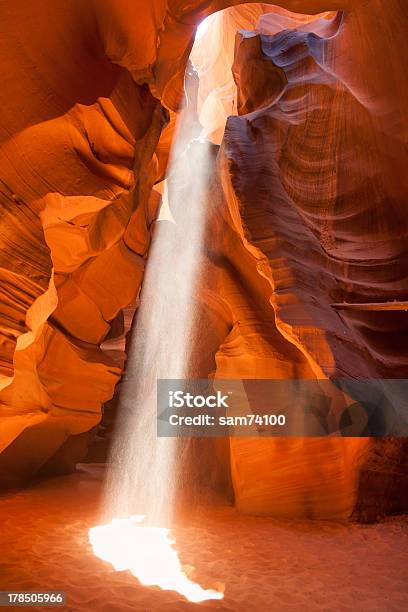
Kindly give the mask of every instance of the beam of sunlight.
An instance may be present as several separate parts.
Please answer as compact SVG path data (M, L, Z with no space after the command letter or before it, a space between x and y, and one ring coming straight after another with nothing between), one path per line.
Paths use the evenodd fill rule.
M208 29L211 25L212 20L213 21L214 17L215 16L211 15L202 21L201 21L197 28L196 33L195 40L198 41L202 39L205 35Z
M206 201L211 163L211 144L193 140L196 130L194 110L187 105L181 115L174 141L164 196L170 210L155 225L154 237L149 253L135 329L133 333L119 408L119 422L116 428L106 490L105 511L110 523L90 529L89 536L95 555L113 564L116 569L128 569L145 585L156 585L164 589L176 590L192 602L223 598L223 594L213 590L205 590L190 580L184 572L169 534L177 488L181 475L178 466L178 442L176 438L157 438L156 379L187 379L191 348L194 344L195 296L202 261L202 251L206 221ZM143 526L136 516L145 516Z

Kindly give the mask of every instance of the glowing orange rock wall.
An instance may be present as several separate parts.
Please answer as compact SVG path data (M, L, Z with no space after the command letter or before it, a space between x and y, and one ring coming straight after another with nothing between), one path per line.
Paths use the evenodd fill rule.
M121 36L121 23L128 18L125 3L98 3L97 12L92 2L77 3L63 0L58 3L43 1L27 6L24 2L2 8L2 21L8 24L2 38L1 62L6 79L0 95L3 110L0 122L1 221L0 226L1 287L0 332L0 420L0 464L3 481L12 483L36 473L69 439L92 429L100 421L101 405L111 397L123 366L101 350L100 344L112 332L121 334L122 309L136 300L144 267L144 257L150 240L148 227L156 214L150 196L156 168L153 154L167 115L146 85L136 83L129 71L120 65L127 41ZM151 46L139 31L132 34L139 42L138 58L141 68L152 63L156 51L157 25L146 2L146 19L150 24ZM84 449L82 438L78 442L79 457Z
M123 333L122 311L137 299L159 198L151 186L163 178L172 134L172 126L183 95L183 79L196 25L209 13L240 3L236 1L201 2L102 0L41 0L30 4L18 2L1 9L7 27L2 37L0 60L5 76L0 93L0 215L0 468L4 483L30 477L58 456L71 456L68 466L83 453L87 434L99 421L101 405L111 397L124 365L101 347L103 341ZM304 25L309 21L274 8L273 17L262 16L256 35L238 38L234 67L239 117L229 119L218 162L219 194L225 208L224 258L203 301L211 301L214 292L220 296L217 303L232 328L217 356L217 377L313 377L317 375L404 376L406 372L402 313L335 306L341 302L374 303L406 298L406 281L399 267L406 230L404 210L406 121L403 109L406 80L399 57L406 47L404 13L398 0L384 1L286 0L273 3L304 14L349 9L345 17ZM343 516L350 512L355 495L358 457L366 442L314 440L275 442L251 440L232 443L232 463L238 504L242 510L298 515L302 506L310 516ZM234 23L250 28L253 19L267 12L266 4L234 9ZM220 85L228 88L227 103L219 112L227 114L235 86L222 69ZM220 116L212 127L201 112L204 129L221 141ZM281 30L300 26L299 31L270 36ZM200 105L208 100L203 80ZM229 46L225 56L231 59L234 53Z
M254 259L244 295L262 295L272 305L274 320L243 312L236 316L233 331L218 354L218 376L301 377L407 378L407 331L406 300L408 291L405 258L408 225L404 202L408 188L401 146L407 132L406 118L401 107L400 77L390 71L378 71L376 80L368 77L369 68L387 44L395 14L391 13L376 44L374 33L360 34L371 23L373 7L365 4L346 15L334 15L306 25L293 18L294 31L280 32L283 21L274 14L261 16L256 33L237 34L233 71L237 87L238 116L228 119L218 162L222 189L231 211L231 222ZM231 439L232 470L238 507L245 512L271 513L278 516L347 517L353 510L358 489L358 472L371 444L368 440L319 440ZM291 369L281 368L290 353L286 347L278 358L277 347L287 340L299 357L288 359ZM384 385L393 405L402 409L405 400ZM367 60L366 69L359 63L357 79L352 59L361 55ZM257 274L266 281L263 289L252 282ZM276 344L273 334L277 330L282 339ZM284 15L285 30L291 18Z

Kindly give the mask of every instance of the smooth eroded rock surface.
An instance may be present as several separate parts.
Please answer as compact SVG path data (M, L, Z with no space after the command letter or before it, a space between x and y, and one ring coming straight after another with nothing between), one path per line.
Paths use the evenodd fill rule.
M221 145L215 164L209 211L211 221L201 293L197 296L212 334L202 333L203 369L219 378L407 378L407 280L406 67L401 59L406 51L407 13L399 0L281 0L273 5L220 0L204 2L97 0L40 0L29 5L19 1L1 6L3 30L0 46L2 72L0 140L0 481L7 486L23 482L38 473L68 472L83 455L122 374L124 362L124 335L137 304L148 250L161 199L164 178L177 117L184 98L183 84L196 26L213 12L210 31L205 29L191 56L199 78L188 98L196 101L202 135ZM236 501L241 511L318 518L348 517L356 507L363 517L365 497L378 443L367 439L252 439L231 440L231 465ZM402 446L386 454L388 480L407 476L391 466L401 461ZM389 396L393 405L400 406L404 398Z

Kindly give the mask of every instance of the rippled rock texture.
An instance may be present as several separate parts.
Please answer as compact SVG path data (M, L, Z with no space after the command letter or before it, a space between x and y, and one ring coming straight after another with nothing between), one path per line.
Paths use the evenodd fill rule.
M215 169L213 230L208 238L208 272L200 299L214 333L218 377L281 378L349 377L407 378L407 342L406 205L406 68L401 59L406 51L407 16L402 1L281 0L279 7L255 4L234 7L216 17L206 44L206 32L191 56L199 74L198 111L204 135L221 145ZM121 341L137 302L153 226L160 201L160 188L151 189L164 178L176 117L183 99L183 80L196 26L206 15L240 2L185 2L101 0L79 2L41 0L31 5L19 1L1 8L5 28L0 51L4 80L1 91L0 146L0 410L0 468L2 484L14 484L39 473L70 471L85 451L101 416L101 406L111 399L125 363ZM288 440L231 440L231 462L237 506L244 511L308 517L347 517L356 508L365 485L357 477L369 470L377 443L368 440L306 439Z
M374 5L363 3L349 13L325 14L310 22L286 15L262 14L255 32L237 34L233 70L237 91L238 117L228 118L217 165L220 183L230 215L229 223L242 237L242 244L249 253L245 297L251 296L251 310L235 315L234 330L218 355L220 377L229 373L247 375L251 358L258 363L249 368L260 377L297 377L406 378L407 306L406 242L407 228L405 201L408 186L403 162L407 131L399 79L391 70L368 71L391 41L393 10L385 18L386 24L377 36L372 30ZM383 445L366 439L276 440L231 439L231 457L237 504L245 511L348 517L363 487L356 477L373 451L384 458L384 466L377 465L383 495L390 498L385 506L402 509L394 491ZM263 317L254 306L269 294L271 309ZM405 400L384 385L393 405L403 409ZM400 457L397 480L407 483L405 460ZM394 442L394 459L403 449L403 443ZM365 58L355 64L354 57Z

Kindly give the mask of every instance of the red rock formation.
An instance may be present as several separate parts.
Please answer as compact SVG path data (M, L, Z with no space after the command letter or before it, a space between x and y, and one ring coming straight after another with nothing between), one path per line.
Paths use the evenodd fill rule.
M3 482L22 481L41 470L70 469L83 452L90 432L100 420L100 406L111 398L124 362L101 343L123 333L120 313L137 299L150 240L150 231L161 198L151 186L164 178L175 118L183 98L183 79L197 23L210 13L241 3L235 0L206 2L91 0L82 2L41 0L29 6L19 1L1 8L5 28L0 56L5 77L1 91L0 146L0 299L0 466ZM234 27L251 28L251 20L262 14L255 33L238 36L233 69L240 117L229 118L217 165L218 187L214 200L222 211L222 245L209 242L209 284L200 298L209 308L215 329L231 329L217 355L217 377L308 378L334 376L404 378L407 364L403 351L407 318L402 311L363 306L408 299L403 255L406 226L403 199L407 189L404 167L407 126L404 112L405 78L400 58L406 46L404 10L399 0L365 2L357 0L280 0L269 17L266 5L232 9ZM238 504L241 510L312 516L346 516L351 512L358 492L357 474L366 440L248 440L232 442L232 467ZM220 112L228 114L234 85L219 68L217 86L228 91ZM222 118L211 125L202 111L205 132L220 141ZM345 14L308 17L290 14L287 10L312 14L345 9ZM200 105L207 104L208 85L202 80ZM224 53L232 61L232 47Z
M402 208L408 185L400 160L404 157L400 144L407 131L393 72L382 73L375 87L359 73L360 92L355 92L355 72L350 70L352 57L360 53L373 61L385 41L380 40L377 51L371 37L360 39L362 24L369 24L372 7L361 6L346 16L339 15L300 27L298 19L292 21L296 29L269 37L267 28L281 29L274 15L261 16L257 34L238 34L233 71L238 89L238 112L244 116L228 118L218 165L224 197L230 208L230 222L253 258L244 294L257 304L269 294L273 310L261 327L262 315L237 314L233 331L218 357L218 376L300 377L405 378L408 370L403 349L407 327L406 306L407 287L405 256L407 217ZM244 511L297 516L348 517L354 507L358 486L357 476L369 440L319 440L231 439L231 457L237 504ZM404 399L386 384L382 386L394 406L402 407ZM276 346L289 342L297 357L284 347L279 360L276 354L275 332L280 338ZM242 254L233 262L233 271L244 265ZM264 288L253 282L257 274L263 279ZM276 367L287 359L292 370ZM234 311L237 301L236 296L228 301ZM304 360L303 368L293 370L294 365ZM252 364L257 356L260 370ZM391 301L393 309L383 305Z
M122 65L119 46L126 41L121 35L121 22L129 20L119 3L100 3L96 12L92 2L78 4L63 0L58 3L43 1L31 6L18 2L12 7L1 7L8 30L4 33L1 60L7 79L0 95L2 104L0 165L2 192L1 248L2 306L0 315L1 345L1 430L0 439L2 478L10 482L31 476L70 438L91 430L99 421L101 404L110 398L122 370L98 347L125 306L136 299L143 271L143 260L150 240L148 228L158 201L150 200L150 191L157 174L153 154L167 115L146 85L138 84ZM150 65L151 57L145 37L135 31L140 66ZM151 23L151 54L156 52L157 26ZM146 3L146 20L151 12Z

